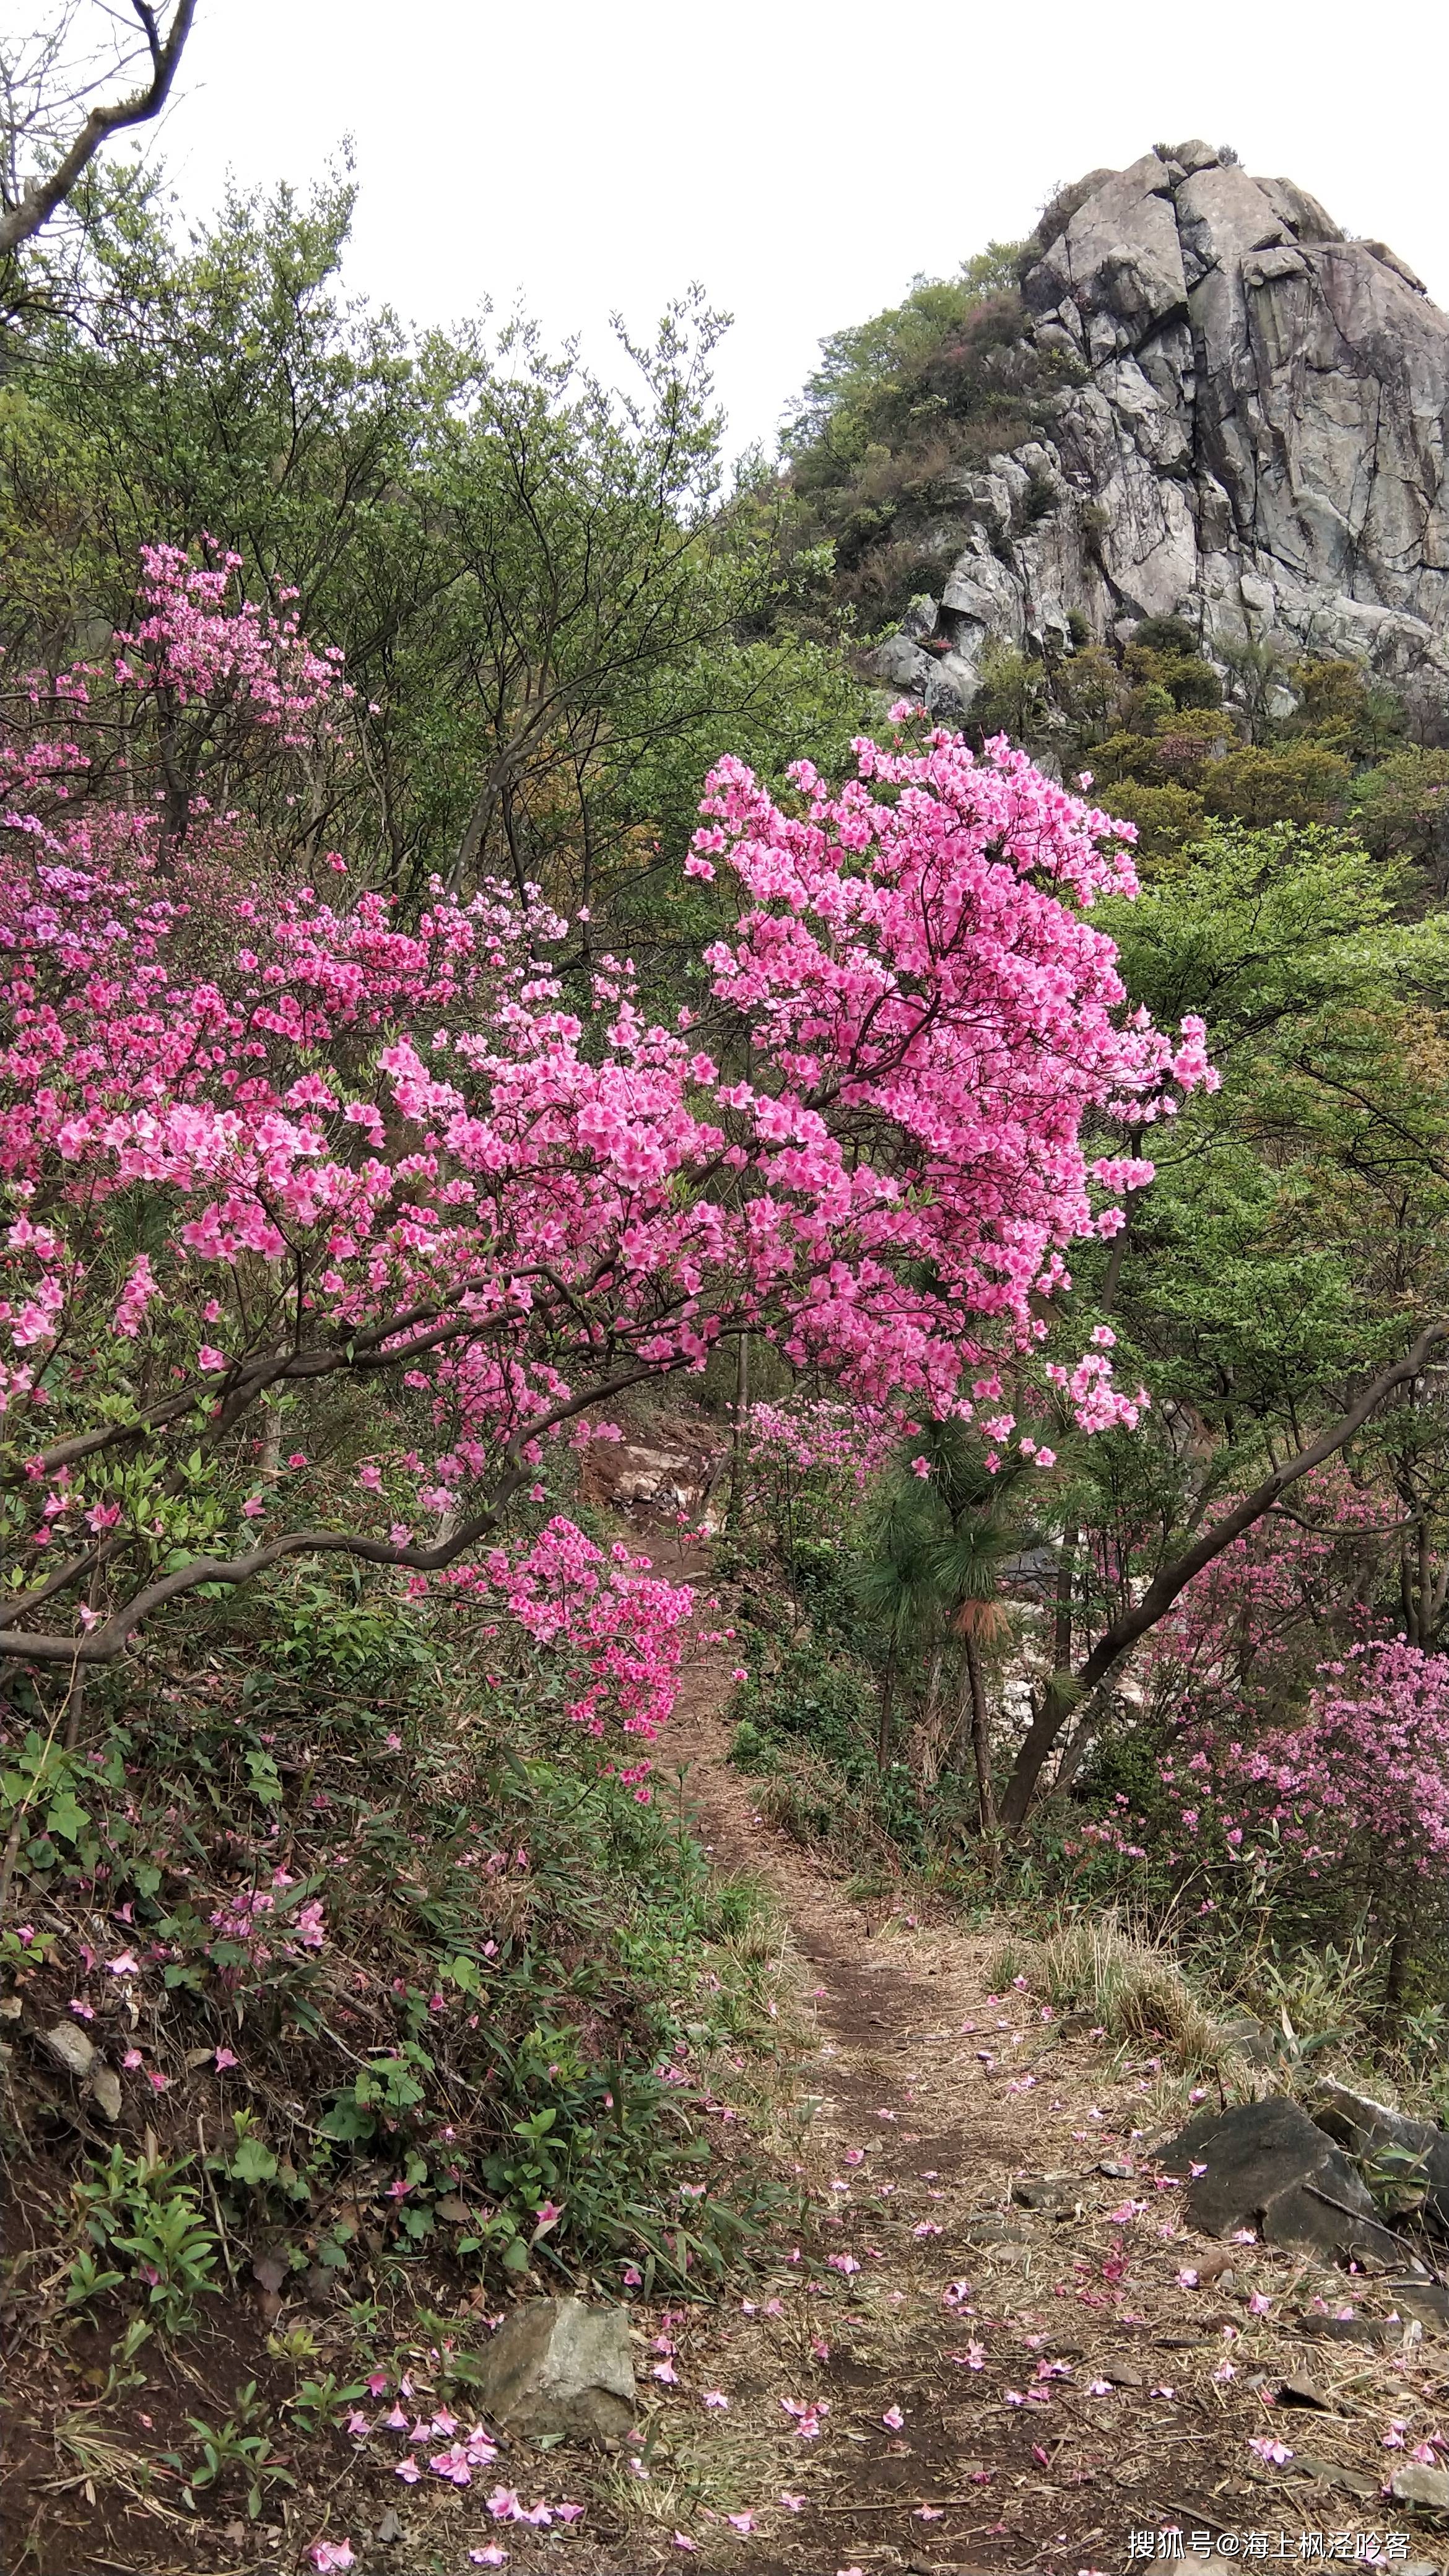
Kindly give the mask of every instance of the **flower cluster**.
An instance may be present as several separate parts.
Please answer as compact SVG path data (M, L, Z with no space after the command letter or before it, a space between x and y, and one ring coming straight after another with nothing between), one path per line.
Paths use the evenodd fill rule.
M857 743L857 774L834 794L803 764L789 814L734 760L711 774L694 859L736 872L746 909L707 957L722 1044L750 1036L752 1079L726 1081L687 1009L669 1029L647 1018L628 961L601 960L587 1022L571 1009L544 953L563 932L532 893L442 891L407 929L376 893L334 907L308 885L280 893L268 854L194 836L160 875L149 818L95 799L0 816L0 1172L12 1209L0 1246L0 1406L29 1469L7 1502L6 1553L47 1600L95 1578L70 1638L4 1631L4 1652L116 1653L139 1618L197 1581L245 1579L290 1550L334 1546L418 1573L479 1566L499 1511L622 1385L705 1364L724 1336L757 1329L867 1412L973 1416L977 1372L1041 1344L1072 1241L1110 1233L1150 1165L1100 1149L1116 1127L1146 1128L1210 1073L1195 1021L1173 1039L1127 1008L1111 941L1081 917L1097 892L1130 888L1129 866L1100 848L1116 828L999 742L981 759L944 732L919 756ZM146 558L152 610L119 655L117 680L212 715L229 694L283 737L325 711L338 671L288 623L226 606L228 577L161 548ZM517 1615L549 1623L554 1595L589 1601L573 1713L590 1725L611 1695L627 1730L657 1723L668 1606L605 1573L557 1523L540 1557L501 1580ZM261 1407L343 1373L375 1392L366 1466L340 1496L305 1451L257 1473ZM1137 1418L1098 1351L1065 1386L1084 1429ZM55 772L17 733L10 784ZM145 1202L148 1249L137 1255L130 1211Z

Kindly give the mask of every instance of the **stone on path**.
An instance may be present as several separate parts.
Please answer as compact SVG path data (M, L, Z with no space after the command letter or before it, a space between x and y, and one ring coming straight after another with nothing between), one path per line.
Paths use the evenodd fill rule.
M627 2311L618 2307L594 2307L567 2297L529 2301L508 2315L484 2355L478 2390L482 2411L495 2425L534 2438L551 2434L591 2440L607 2445L620 2441L636 2420L637 2402Z
M1304 2247L1334 2256L1403 2254L1393 2230L1378 2219L1366 2186L1331 2138L1292 2101L1278 2098L1202 2114L1160 2152L1159 2163L1187 2178L1186 2216L1202 2233L1223 2239L1246 2227L1258 2227L1266 2243ZM1192 2176L1193 2164L1205 2169Z

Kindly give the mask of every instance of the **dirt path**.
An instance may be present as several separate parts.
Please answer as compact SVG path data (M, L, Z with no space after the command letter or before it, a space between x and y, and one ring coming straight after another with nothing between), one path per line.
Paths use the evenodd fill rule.
M1003 1938L853 1902L848 1882L760 1820L750 1781L727 1764L728 1647L707 1654L691 1673L669 1740L683 1807L721 1871L748 1870L773 1888L789 1924L815 2033L802 2084L820 2103L796 2168L818 2192L814 2249L826 2277L807 2278L810 2249L738 2315L669 2320L669 2420L706 2409L693 2495L640 2500L651 2566L687 2563L668 2523L688 2506L689 2564L766 2576L886 2576L886 2571L1124 2571L1151 2556L1200 2561L1364 2554L1374 2534L1399 2562L1442 2563L1383 2496L1385 2411L1395 2406L1413 2444L1442 2392L1441 2353L1412 2341L1395 2360L1397 2400L1359 2347L1303 2339L1326 2309L1389 2314L1373 2287L1257 2246L1226 2254L1183 2228L1176 2194L1142 2169L1143 2150L1179 2124L1190 2090L1143 2045L1130 2054L1055 2016L1015 1973ZM1278 2394L1287 2373L1310 2374L1325 2403L1289 2411ZM653 1549L662 1573L676 1570L667 1541ZM1029 2177L1068 2176L1035 2197Z

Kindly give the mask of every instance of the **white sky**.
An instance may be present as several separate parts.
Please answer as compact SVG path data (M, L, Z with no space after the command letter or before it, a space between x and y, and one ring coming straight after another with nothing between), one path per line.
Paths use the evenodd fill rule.
M670 295L697 278L736 318L718 369L734 448L766 438L813 362L820 335L895 300L915 272L947 273L988 239L1022 235L1053 188L1097 165L1121 166L1159 138L1232 143L1250 170L1293 176L1348 230L1387 240L1449 305L1449 209L1444 134L1449 17L1442 0L1378 0L1375 6L1219 0L1186 9L1155 0L1006 0L895 10L854 0L536 0L499 7L458 0L200 0L197 28L160 146L188 209L210 209L229 166L243 181L307 180L350 133L362 191L349 282L419 321L447 321L488 296L505 311L520 292L555 341L576 330L601 355L613 307L642 333ZM0 21L23 25L48 15L48 0L0 0Z

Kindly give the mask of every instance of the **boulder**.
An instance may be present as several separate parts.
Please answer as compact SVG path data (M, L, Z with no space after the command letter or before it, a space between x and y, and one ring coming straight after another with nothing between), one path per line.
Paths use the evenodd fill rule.
M534 2438L549 2436L589 2440L607 2447L620 2441L636 2420L637 2401L626 2310L618 2307L593 2307L574 2297L528 2301L505 2318L484 2355L477 2391L484 2416L500 2428Z
M1246 2227L1257 2227L1267 2243L1305 2248L1334 2257L1403 2255L1397 2237L1378 2217L1361 2178L1331 2138L1293 2101L1277 2098L1201 2114L1159 2154L1164 2167L1187 2177L1186 2216L1202 2233L1223 2239Z
M1029 440L963 476L940 521L949 565L933 640L950 648L932 668L917 615L874 658L880 678L949 713L972 703L986 649L1086 629L1103 640L1127 617L1182 613L1219 655L1273 633L1285 651L1356 655L1394 680L1449 677L1449 324L1411 267L1382 241L1349 241L1320 204L1288 178L1253 176L1194 139L1147 153L1123 171L1098 170L1059 193L1043 219L1023 286L1023 358L1041 358L1058 384ZM1016 504L1024 484L1051 504L1024 514Z

